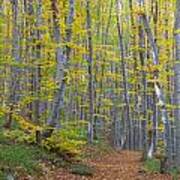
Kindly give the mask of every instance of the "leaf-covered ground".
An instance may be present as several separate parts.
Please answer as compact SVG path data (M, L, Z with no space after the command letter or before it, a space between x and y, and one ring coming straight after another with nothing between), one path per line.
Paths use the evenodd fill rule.
M95 170L94 174L90 177L84 176L75 175L68 172L67 170L63 169L58 169L51 171L50 172L46 174L46 177L42 177L42 180L173 180L173 179L170 175L166 174L154 173L148 173L143 170L143 164L141 160L142 155L138 152L120 151L118 152L114 152L104 156L100 156L95 158L95 159L87 161L88 165L93 166Z

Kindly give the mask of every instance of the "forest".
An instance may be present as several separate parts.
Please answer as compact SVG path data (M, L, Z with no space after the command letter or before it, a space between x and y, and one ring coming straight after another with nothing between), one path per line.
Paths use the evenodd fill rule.
M176 180L180 179L180 0L0 0L0 180L115 180Z

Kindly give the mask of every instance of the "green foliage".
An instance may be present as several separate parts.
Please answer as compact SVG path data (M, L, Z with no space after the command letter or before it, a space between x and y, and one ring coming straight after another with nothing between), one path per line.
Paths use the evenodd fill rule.
M10 169L14 171L18 168L22 168L25 172L31 173L35 171L36 168L37 170L38 164L37 159L40 152L36 148L28 147L24 145L0 145L0 167L1 169L7 171L5 170Z
M4 172L0 170L0 179L2 180L6 179L5 173Z
M56 153L52 153L41 147L26 144L32 141L27 141L25 145L23 140L28 140L26 136L30 136L32 135L28 134L25 133L20 130L14 130L16 131L11 131L5 132L1 131L0 136L0 180L7 179L7 175L11 175L14 177L21 176L34 173L38 174L41 173L41 162L48 162L59 167L65 167L65 168L70 165L61 157L59 155L58 157Z
M84 164L73 164L75 165L71 165L70 170L71 173L85 176L92 176L94 172L94 169L91 167Z
M4 134L2 130L0 132L0 144L4 144L8 143L7 139Z
M144 163L144 167L145 171L152 173L160 172L160 161L156 159L147 159Z
M171 167L173 168L170 168L168 172L172 175L173 179L174 180L178 180L180 171L179 170L179 169L175 167Z
M42 146L46 148L47 150L54 151L61 154L63 153L66 154L76 155L80 153L81 152L81 148L86 144L87 138L86 140L87 136L86 128L82 126L82 124L79 125L79 127L74 123L70 123L62 126L65 126L59 131L54 131L54 132L51 137L47 138L42 141ZM36 142L36 136L34 131L30 132L26 132L20 129L14 129L16 130L6 131L2 134L2 141L3 141L8 138L11 142L18 143L22 143L35 144ZM1 135L0 138L1 140Z
M14 142L23 143L34 144L36 141L35 133L26 133L23 131L19 129L15 129L17 130L6 131L4 134L4 136Z
M68 128L61 129L61 130L57 132L57 131L52 134L51 137L48 138L43 141L43 145L49 150L53 150L57 152L58 153L63 153L73 155L73 156L78 154L81 152L81 148L86 144L86 140L84 135L82 133L83 130L81 128L70 126L66 127Z

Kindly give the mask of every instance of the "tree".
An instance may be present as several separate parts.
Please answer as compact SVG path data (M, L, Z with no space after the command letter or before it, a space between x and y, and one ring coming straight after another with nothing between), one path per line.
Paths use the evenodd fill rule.
M176 131L176 156L175 161L176 159L176 165L179 166L180 166L180 62L179 64L180 58L180 31L179 33L180 25L180 1L177 0L176 7L176 13L175 32L176 50L176 58L174 72L175 70L175 102L176 108L175 113Z
M87 33L88 37L87 41L88 55L88 65L89 83L89 129L88 127L89 141L91 143L93 143L94 135L94 88L93 71L93 57L92 36L91 18L90 4L90 0L86 0L86 10L87 16L86 14L87 21L86 19L87 27Z
M12 74L11 81L11 86L10 84L11 89L9 95L9 113L6 124L4 125L6 128L10 128L11 127L12 117L12 112L15 111L16 105L17 107L17 102L19 99L19 94L18 92L20 89L19 81L20 69L17 67L12 66L11 69ZM12 61L15 61L16 64L20 63L20 34L18 21L19 17L18 18L19 13L18 8L19 3L18 0L12 0L11 2L12 6L13 20L13 26L12 33L13 37L12 50Z
M126 115L125 113L126 123L125 129L126 146L130 149L132 149L132 126L130 116L129 99L128 90L126 73L125 60L124 48L123 37L122 31L121 22L122 21L120 16L122 9L122 2L118 0L116 2L117 9L116 13L117 19L117 26L119 41L120 56L121 60L122 71L123 79L124 97L124 101L126 105L125 107Z
M49 117L47 123L50 126L54 127L58 127L59 126L60 112L62 109L64 105L63 99L64 101L64 96L66 84L66 72L68 67L68 63L70 59L71 48L69 44L67 43L70 43L72 38L72 24L74 19L74 15L75 1L73 0L69 0L69 13L67 19L66 41L67 44L66 49L66 54L63 53L63 49L59 47L57 47L56 51L57 67L56 74L57 72L56 79L59 84L59 86L55 95L53 102L52 108L52 112ZM59 14L58 5L56 0L52 0L53 21L54 27L54 38L57 45L58 46L60 46L61 40L61 34L59 24Z

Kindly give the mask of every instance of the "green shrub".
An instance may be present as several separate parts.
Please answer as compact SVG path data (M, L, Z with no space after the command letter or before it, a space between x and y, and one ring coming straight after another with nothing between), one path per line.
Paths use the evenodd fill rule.
M36 143L36 139L35 134L34 132L29 133L25 133L25 132L19 129L15 129L17 130L6 131L4 132L4 136L10 140L14 142L21 143L25 143L32 144Z
M7 144L8 143L7 139L4 135L3 131L0 129L1 130L0 135L0 144Z
M81 149L86 143L86 137L83 135L82 134L81 129L78 127L73 126L71 127L62 127L64 128L59 130L61 131L54 131L50 138L44 139L42 143L44 147L45 147L49 150L53 150L57 152L58 153L62 153L69 154L73 156L80 154L81 150Z
M43 145L49 150L53 150L57 152L58 153L63 153L67 154L76 155L80 153L81 152L81 148L86 142L82 140L79 140L71 138L70 137L68 133L63 133L64 131L62 132L56 132L52 134L52 136L43 141ZM70 134L71 136L71 133Z
M42 146L46 148L48 150L52 150L58 153L62 153L69 154L73 155L73 156L78 154L81 152L81 148L87 141L87 131L84 125L79 127L76 123L73 122L73 123L64 124L60 131L54 131L52 135L48 138L43 140L42 142ZM4 134L5 137L13 142L18 143L22 143L35 144L36 142L36 137L35 132L32 132L26 133L23 131L19 129L15 129L17 130L5 131ZM0 138L1 140L1 136Z
M168 172L172 175L173 179L174 180L178 180L180 174L178 173L180 173L179 169L175 167L171 167Z
M1 170L0 171L0 180L5 180L6 178L6 177L5 173Z
M156 173L156 172L160 172L160 161L156 159L147 159L144 164L144 167L147 172Z
M38 156L40 152L38 152L36 148L34 148L28 147L24 145L1 145L0 148L0 164L1 170L8 170L6 169L16 170L16 168L21 168L25 171L31 173L37 169L37 167L38 163L36 159Z

